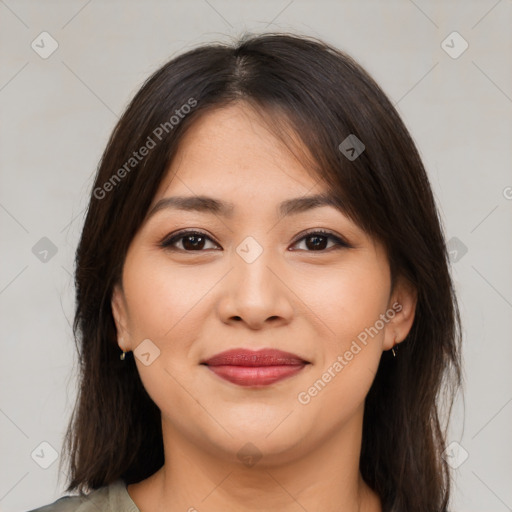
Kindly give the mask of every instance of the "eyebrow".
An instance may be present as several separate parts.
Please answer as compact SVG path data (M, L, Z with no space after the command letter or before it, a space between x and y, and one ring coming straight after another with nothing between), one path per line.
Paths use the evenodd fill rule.
M148 215L148 219L163 209L172 209L210 213L228 218L232 218L234 211L234 204L210 197L204 196L171 196L159 200L151 210ZM279 218L291 215L299 214L320 207L331 206L344 213L339 199L330 194L318 194L288 199L279 204L277 210Z

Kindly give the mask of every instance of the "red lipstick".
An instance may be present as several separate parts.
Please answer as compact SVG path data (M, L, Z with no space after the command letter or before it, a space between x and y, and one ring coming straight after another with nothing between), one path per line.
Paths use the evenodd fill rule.
M274 349L264 349L257 351L242 349L234 349L218 354L207 360L200 362L221 378L241 386L265 386L294 375L304 368L309 362L294 354Z

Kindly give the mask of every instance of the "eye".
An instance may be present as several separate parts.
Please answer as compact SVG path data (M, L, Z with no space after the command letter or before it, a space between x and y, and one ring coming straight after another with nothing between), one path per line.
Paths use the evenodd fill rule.
M206 241L212 239L205 234L198 231L184 231L164 240L160 245L164 248L174 250L180 250L188 252L196 251L200 251L204 248ZM182 247L176 247L176 242L181 242Z
M336 249L344 247L349 248L349 244L337 236L336 236L330 232L322 230L317 230L304 234L295 244L303 241L308 250L307 252L319 252L334 248ZM329 247L325 247L330 239L334 244Z
M208 241L213 242L211 238L204 233L199 231L183 231L165 239L160 243L161 247L172 250L191 252L195 251L200 252L204 249ZM304 241L307 252L319 252L334 248L351 247L348 243L330 232L322 230L317 230L305 234L293 244L296 245L300 242ZM330 247L326 247L330 239L333 243ZM213 243L215 247L219 247L217 244Z

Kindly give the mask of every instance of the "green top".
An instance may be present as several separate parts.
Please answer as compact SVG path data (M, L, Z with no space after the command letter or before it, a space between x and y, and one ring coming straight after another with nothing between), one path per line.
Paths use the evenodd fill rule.
M48 505L29 511L30 512L132 512L140 512L128 493L126 484L121 478L109 485L101 487L85 495L65 496Z

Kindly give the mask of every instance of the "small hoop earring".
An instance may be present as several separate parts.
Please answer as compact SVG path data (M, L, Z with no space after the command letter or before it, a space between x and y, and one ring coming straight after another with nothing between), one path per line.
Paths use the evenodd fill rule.
M124 360L123 361L125 360L126 353L124 350L120 356L120 360Z
M394 344L391 350L393 357L397 357L396 356L398 349L397 338L395 338L394 343Z

